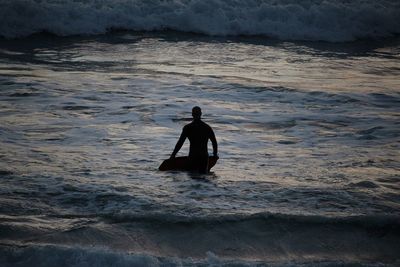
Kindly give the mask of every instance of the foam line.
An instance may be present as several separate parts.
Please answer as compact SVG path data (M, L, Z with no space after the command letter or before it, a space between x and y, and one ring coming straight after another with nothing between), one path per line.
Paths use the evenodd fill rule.
M170 1L156 0L152 1L144 0L116 0L111 2L99 0L64 1L42 0L14 0L12 1L0 1L0 36L8 38L22 37L44 31L63 36L82 34L87 35L105 33L113 29L121 29L145 31L170 29L185 32L191 32L212 35L260 35L287 40L320 40L334 42L351 41L362 38L381 38L400 34L400 2L396 0L354 0L350 1L340 0L248 0L244 1L232 0L174 0Z

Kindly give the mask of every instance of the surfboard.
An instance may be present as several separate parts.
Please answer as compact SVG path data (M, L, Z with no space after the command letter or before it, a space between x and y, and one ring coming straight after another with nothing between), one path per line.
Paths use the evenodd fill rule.
M159 167L160 172L161 171L171 171L176 170L185 171L189 171L188 162L189 164L189 158L186 156L182 157L176 157L172 159L165 159ZM209 172L212 167L214 167L218 159L218 157L213 156L209 156L208 169Z

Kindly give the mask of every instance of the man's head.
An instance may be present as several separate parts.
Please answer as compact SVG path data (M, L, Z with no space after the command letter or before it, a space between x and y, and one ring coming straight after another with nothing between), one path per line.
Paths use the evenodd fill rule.
M194 107L193 107L192 111L192 115L194 119L200 119L202 114L201 108L197 106L196 106Z

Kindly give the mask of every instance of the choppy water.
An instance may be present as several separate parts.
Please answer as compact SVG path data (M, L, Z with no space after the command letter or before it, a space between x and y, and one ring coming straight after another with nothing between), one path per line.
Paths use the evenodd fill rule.
M356 263L394 265L399 262L400 148L400 44L398 39L382 41L363 41L341 44L276 41L263 38L239 37L221 38L166 32L162 33L117 33L94 37L59 37L39 35L19 40L0 40L0 262L2 266L52 266L62 264L77 266L208 265L313 265L332 266ZM210 175L202 176L156 170L161 161L170 155L183 125L188 122L193 105L202 106L205 120L214 128L220 148L220 159ZM186 143L179 155L186 155L188 148Z

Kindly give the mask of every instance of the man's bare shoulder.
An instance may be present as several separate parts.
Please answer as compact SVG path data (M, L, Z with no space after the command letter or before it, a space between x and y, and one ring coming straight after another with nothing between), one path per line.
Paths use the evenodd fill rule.
M183 129L186 129L191 127L193 123L194 122L191 122L189 123L185 125L184 125Z
M198 129L199 126L208 130L212 130L212 127L206 123L202 120L198 121L193 121L190 123L185 125L183 129L185 130L189 130L187 129L193 128L193 127Z
M212 127L208 124L206 122L202 121L202 122L204 126L204 129L205 127L208 131L213 132L213 131Z

